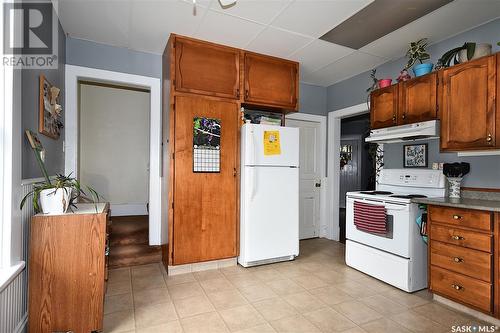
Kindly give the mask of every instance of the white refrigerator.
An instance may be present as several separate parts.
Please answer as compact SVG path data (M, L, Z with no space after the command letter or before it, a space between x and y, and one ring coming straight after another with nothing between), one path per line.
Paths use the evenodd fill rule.
M293 260L299 253L299 129L295 128L267 125L243 124L241 134L241 171L240 224L240 253L238 259L239 264L246 267L286 260Z

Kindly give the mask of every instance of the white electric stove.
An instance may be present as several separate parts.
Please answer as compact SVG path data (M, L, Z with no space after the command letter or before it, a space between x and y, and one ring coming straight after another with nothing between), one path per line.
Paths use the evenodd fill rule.
M445 178L441 170L417 169L383 169L379 177L377 186L375 191L348 192L346 196L346 264L367 274L408 292L416 291L427 287L427 246L420 233L420 228L416 221L422 212L418 204L412 202L412 198L421 197L445 197ZM382 235L359 230L354 224L354 205L355 201L376 205L383 205L386 209L386 225L387 233Z

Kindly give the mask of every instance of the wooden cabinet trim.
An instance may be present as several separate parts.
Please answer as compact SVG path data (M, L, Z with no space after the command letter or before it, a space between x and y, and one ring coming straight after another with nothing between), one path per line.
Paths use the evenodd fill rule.
M482 150L496 148L496 108L495 104L496 84L496 55L492 55L451 67L442 70L442 84L439 91L441 95L441 151L447 151ZM486 68L487 72L486 83L486 99L485 103L486 107L485 113L486 121L485 136L469 142L456 141L451 139L452 135L451 130L453 126L451 115L458 117L457 110L451 110L451 102L453 98L451 90L451 78L471 68ZM470 84L479 84L476 81Z
M400 84L396 84L388 87L378 89L374 91L370 94L370 118L371 128L374 129L389 127L397 125L398 115L398 104ZM378 119L379 116L377 99L384 94L392 94L392 102L391 117L387 119L382 120ZM383 110L387 112L389 110Z
M298 110L299 86L299 74L298 70L299 64L296 62L271 56L245 51L244 52L244 90L243 99L244 103L251 105L260 105L286 109L287 110ZM290 86L290 100L287 102L278 102L265 98L253 95L252 90L250 72L253 59L261 59L267 62L273 62L278 65L287 64L290 66L290 83L294 86Z
M399 93L398 118L398 125L408 124L437 119L438 117L438 100L437 96L438 84L438 74L435 72L429 74L411 79L411 80L400 83ZM412 88L420 85L430 86L429 87L430 94L417 94L417 97L423 97L427 99L429 104L425 110L413 110L414 113L408 109L411 103L409 91Z
M184 37L176 36L173 43L175 70L176 75L172 82L176 90L182 92L226 98L235 99L240 99L240 93L240 50L231 47ZM204 49L211 49L217 51L221 51L233 54L234 58L235 78L231 93L227 93L184 87L183 82L183 70L181 66L182 60L184 56L183 45L203 45Z

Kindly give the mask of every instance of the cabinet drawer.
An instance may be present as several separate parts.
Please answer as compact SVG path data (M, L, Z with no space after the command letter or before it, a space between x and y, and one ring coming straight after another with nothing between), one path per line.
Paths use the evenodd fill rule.
M431 257L430 256L431 264L433 265L466 275L487 282L491 282L491 269L492 255L484 252L447 244L435 241L431 241L430 245Z
M431 240L435 240L464 247L487 252L491 253L492 245L492 236L487 234L480 233L462 229L439 225L431 224L431 230L430 234Z
M473 228L486 231L490 231L492 227L492 217L490 212L475 210L452 208L437 206L430 206L429 210L430 218L432 222L444 223L459 226Z
M448 297L451 299L467 304L485 312L492 313L492 284L478 280L456 273L432 265L430 266L431 282L431 290L437 293Z

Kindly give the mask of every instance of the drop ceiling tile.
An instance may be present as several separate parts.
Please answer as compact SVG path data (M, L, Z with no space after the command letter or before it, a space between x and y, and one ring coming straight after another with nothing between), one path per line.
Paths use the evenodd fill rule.
M122 47L127 47L129 38L129 19L131 7L130 1L122 1L118 3L117 1L59 1L58 6L58 10L61 23L66 33L73 37L85 39Z
M264 30L253 40L245 48L245 49L256 52L276 56L276 57L289 58L290 54L312 41L312 38L306 37L289 32L269 27Z
M293 60L300 62L301 70L304 74L314 72L337 60L354 52L355 50L346 47L316 39L316 40L297 51L293 53L290 57Z
M297 0L289 6L271 23L273 26L311 36L317 38L333 28L360 10L374 0Z
M225 45L242 48L248 44L265 26L252 22L231 16L208 10L205 16L195 35L198 38Z
M500 1L478 1L456 0L427 15L422 17L395 31L367 45L360 49L361 51L392 59L404 56L409 42L417 40L424 37L428 38L430 43L439 41L484 23L498 17L500 12ZM441 55L435 55L437 58Z
M387 61L387 59L357 51L326 66L311 74L304 75L303 81L306 82L317 84L324 86L328 86L335 83L349 78L358 74L372 69Z
M238 0L235 6L225 9L222 8L218 0L213 0L210 9L220 12L261 23L266 24L270 23L273 18L287 5L289 4L291 0Z
M174 33L189 36L193 36L203 17L207 9L199 5L193 14L193 7L191 3L178 0L162 1L153 0L146 1L134 2L132 9L131 20L130 43L130 48L147 52L160 53L162 54L170 33Z

